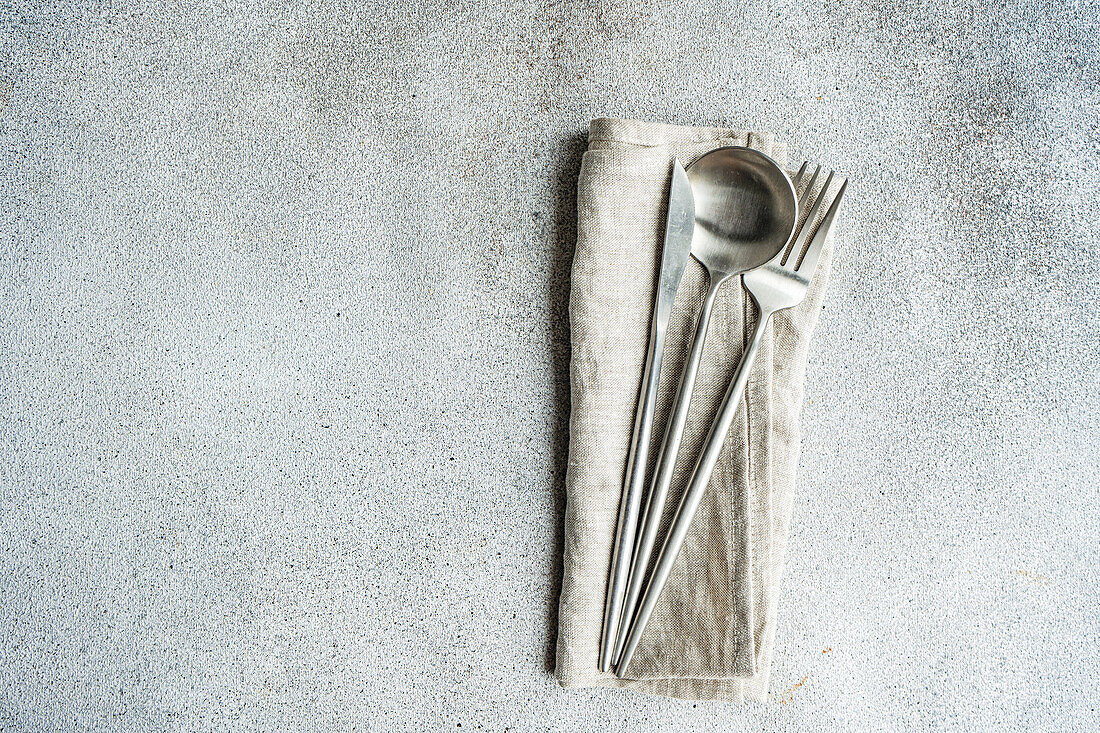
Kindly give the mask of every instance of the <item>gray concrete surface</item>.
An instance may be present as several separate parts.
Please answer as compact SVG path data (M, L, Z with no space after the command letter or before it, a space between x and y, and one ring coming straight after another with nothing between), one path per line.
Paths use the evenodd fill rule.
M1100 11L1096 3L885 2L426 2L401 10L381 2L236 5L232 3L8 3L0 4L0 730L491 730L495 731L1088 730L1099 726L1100 354L1096 201L1100 198ZM573 242L573 186L588 120L596 115L756 127L784 135L795 154L831 163L853 177L835 274L809 364L803 455L769 705L694 704L608 690L562 691L550 676L559 577L568 394L567 282Z

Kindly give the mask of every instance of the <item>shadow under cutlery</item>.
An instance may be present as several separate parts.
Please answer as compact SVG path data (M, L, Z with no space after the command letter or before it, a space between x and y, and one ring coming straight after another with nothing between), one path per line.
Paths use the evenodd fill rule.
M559 604L564 570L563 561L566 496L565 481L568 459L569 425L571 406L569 369L571 354L569 317L570 276L577 235L577 182L583 155L587 147L587 133L580 132L560 140L551 154L550 184L549 188L550 222L548 245L553 255L545 292L546 305L550 314L548 339L552 348L554 401L552 435L553 464L551 482L553 492L554 516L552 549L553 555L550 602L547 612L546 670L552 674L555 667Z

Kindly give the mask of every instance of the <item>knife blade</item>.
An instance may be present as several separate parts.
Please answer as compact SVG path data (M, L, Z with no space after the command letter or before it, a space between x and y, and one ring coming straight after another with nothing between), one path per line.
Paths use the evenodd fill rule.
M598 664L600 671L607 671L620 655L622 646L619 629L623 621L624 603L634 549L642 496L665 340L671 309L688 260L695 221L694 197L686 171L680 162L674 159L673 163L661 263L650 323L648 346L642 377L639 400L625 473L604 613L604 623Z

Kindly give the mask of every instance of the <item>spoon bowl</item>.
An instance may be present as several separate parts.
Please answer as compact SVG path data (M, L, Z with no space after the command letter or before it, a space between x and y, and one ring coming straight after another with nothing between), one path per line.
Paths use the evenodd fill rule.
M784 247L793 233L797 217L797 199L791 179L771 158L758 151L741 147L726 147L706 154L687 168L696 206L696 226L691 248L692 255L703 264L712 280L717 276L739 274L764 264Z

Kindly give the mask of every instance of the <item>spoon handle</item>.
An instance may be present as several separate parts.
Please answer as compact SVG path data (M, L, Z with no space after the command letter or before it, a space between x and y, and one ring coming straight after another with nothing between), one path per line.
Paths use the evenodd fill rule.
M736 416L755 357L772 312L762 311L752 336L709 431L689 484L678 508L644 594L639 604L632 624L624 624L630 627L617 673L621 675L627 669L662 590L670 574L724 445L726 436ZM739 520L737 528L738 544L737 561L751 563L750 553L746 552L749 534L747 507L742 506L737 513ZM735 591L739 601L740 615L746 619L751 618L751 590L739 586ZM751 582L751 566L737 571L737 583ZM753 626L747 623L746 628L751 636Z
M648 500L642 515L641 530L635 543L633 561L622 612L622 622L617 635L612 663L618 664L626 638L632 613L641 591L645 573L655 544L663 510L683 436L693 390L705 343L705 339L717 292L726 277L711 274L709 289L702 306L688 355L683 368L672 411L667 423Z

